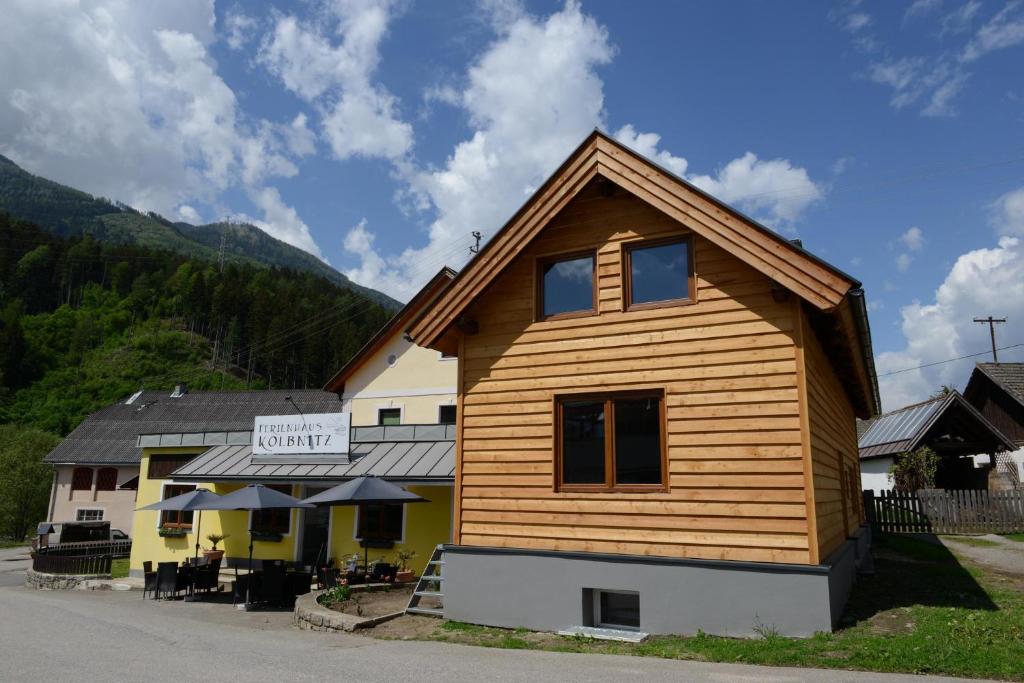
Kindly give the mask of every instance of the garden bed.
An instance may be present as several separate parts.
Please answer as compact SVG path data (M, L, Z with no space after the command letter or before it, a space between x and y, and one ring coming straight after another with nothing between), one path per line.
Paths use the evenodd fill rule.
M330 610L357 617L373 618L404 611L411 597L413 583L395 585L343 586L326 591L319 595L317 601L320 605Z

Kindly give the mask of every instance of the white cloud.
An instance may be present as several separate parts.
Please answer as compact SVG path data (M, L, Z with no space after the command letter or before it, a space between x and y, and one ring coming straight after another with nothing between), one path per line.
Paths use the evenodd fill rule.
M304 250L322 259L323 255L311 235L308 227L299 216L295 209L285 204L276 188L271 186L252 190L249 194L252 202L263 211L263 219L258 219L247 216L239 216L238 218L255 225L274 237Z
M872 20L871 16L862 12L856 12L848 15L845 19L844 28L851 33L856 33L869 25Z
M240 50L253 40L258 24L256 19L246 14L239 6L235 5L226 12L224 23L225 32L224 39L232 50Z
M284 136L288 149L295 155L300 157L310 155L316 152L316 135L307 127L307 118L305 114L300 113L293 120L283 131Z
M962 33L969 30L974 19L981 8L983 4L978 0L970 0L959 8L941 18L941 35Z
M908 270L912 260L912 257L907 253L902 253L897 256L895 263L898 271L901 272L905 272Z
M942 0L915 0L907 10L905 14L905 19L910 19L930 14L937 10L942 4Z
M198 211L193 207L184 203L178 208L177 212L180 219L186 222L194 224L198 224L202 223L202 218Z
M1005 194L996 201L994 208L994 224L998 232L1005 235L1024 236L1024 186Z
M919 227L915 226L905 231L899 238L906 248L912 251L918 251L923 247L924 241L923 232Z
M973 317L991 315L1008 318L1008 322L997 329L999 345L1007 345L1024 341L1024 244L1017 235L1024 233L1024 215L1016 213L1015 200L1024 197L1024 187L1006 195L997 202L996 225L1002 235L994 247L971 250L959 257L929 303L915 302L901 309L901 329L906 341L905 349L878 354L876 361L879 375L984 351L989 347L988 328L973 322ZM892 409L923 399L944 383L963 388L974 361L985 361L985 356L879 377L885 409ZM1008 351L999 356L1005 360L1023 360L1021 353Z
M342 160L357 156L397 159L407 154L413 145L413 128L401 119L398 100L383 87L372 80L380 60L379 49L396 10L396 3L390 0L337 0L326 7L326 16L310 21L302 21L294 16L284 15L276 17L273 30L262 42L257 59L291 91L317 106L325 137L336 157Z
M569 0L561 10L545 17L533 17L515 3L493 3L490 19L497 37L469 68L459 89L451 85L426 95L461 107L474 130L468 138L458 143L442 167L400 168L409 185L402 198L417 209L434 212L425 247L407 249L396 255L382 255L375 247L365 222L350 230L353 239L346 251L360 258L360 265L345 273L355 281L382 289L399 300L409 297L444 261L446 252L451 265L459 266L468 253L471 230L483 231L485 240L529 197L594 127L605 127L603 83L596 70L611 61L615 51L605 28L583 12L578 2ZM715 175L688 178L727 201L733 201L772 224L788 224L809 204L822 195L804 170L783 159L764 161L749 153L727 165ZM617 130L616 138L679 175L687 171L686 160L658 147L661 137L626 124Z
M1024 42L1024 5L1018 0L1010 2L987 22L981 26L974 37L964 49L960 59L966 62L974 61L986 54L993 51L1014 46Z
M261 188L269 178L293 176L297 171L282 140L280 125L246 117L239 110L235 94L219 75L208 48L215 41L213 0L183 0L179 2L148 4L110 0L74 3L51 0L18 0L6 3L0 27L0 151L33 172L94 193L171 216L192 216L196 204L213 204L224 190Z

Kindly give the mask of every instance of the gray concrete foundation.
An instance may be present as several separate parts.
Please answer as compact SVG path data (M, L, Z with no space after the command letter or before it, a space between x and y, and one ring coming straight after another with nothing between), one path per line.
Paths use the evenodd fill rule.
M446 545L445 556L444 611L447 619L494 626L550 631L594 623L593 591L639 592L640 630L660 634L693 634L699 631L714 635L750 637L774 631L781 635L803 637L832 629L842 612L861 559L867 555L869 539L864 531L848 541L819 566L676 559L589 553L543 551Z

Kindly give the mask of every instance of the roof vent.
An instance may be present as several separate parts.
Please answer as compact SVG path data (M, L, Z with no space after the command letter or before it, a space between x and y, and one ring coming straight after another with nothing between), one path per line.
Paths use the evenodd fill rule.
M177 383L169 398L179 398L183 396L187 393L187 385L184 383Z
M796 238L788 240L790 241L790 242L799 248L803 249L803 246L802 239Z
M125 402L125 405L131 405L142 395L143 391L141 388L140 390L131 395Z

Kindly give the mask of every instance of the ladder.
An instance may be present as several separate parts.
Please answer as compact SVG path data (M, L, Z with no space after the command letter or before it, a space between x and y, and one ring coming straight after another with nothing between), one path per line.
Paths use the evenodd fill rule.
M444 554L443 545L438 544L434 550L424 570L415 587L405 612L407 613L444 617L443 601L443 580ZM430 604L424 605L419 604L425 597Z

